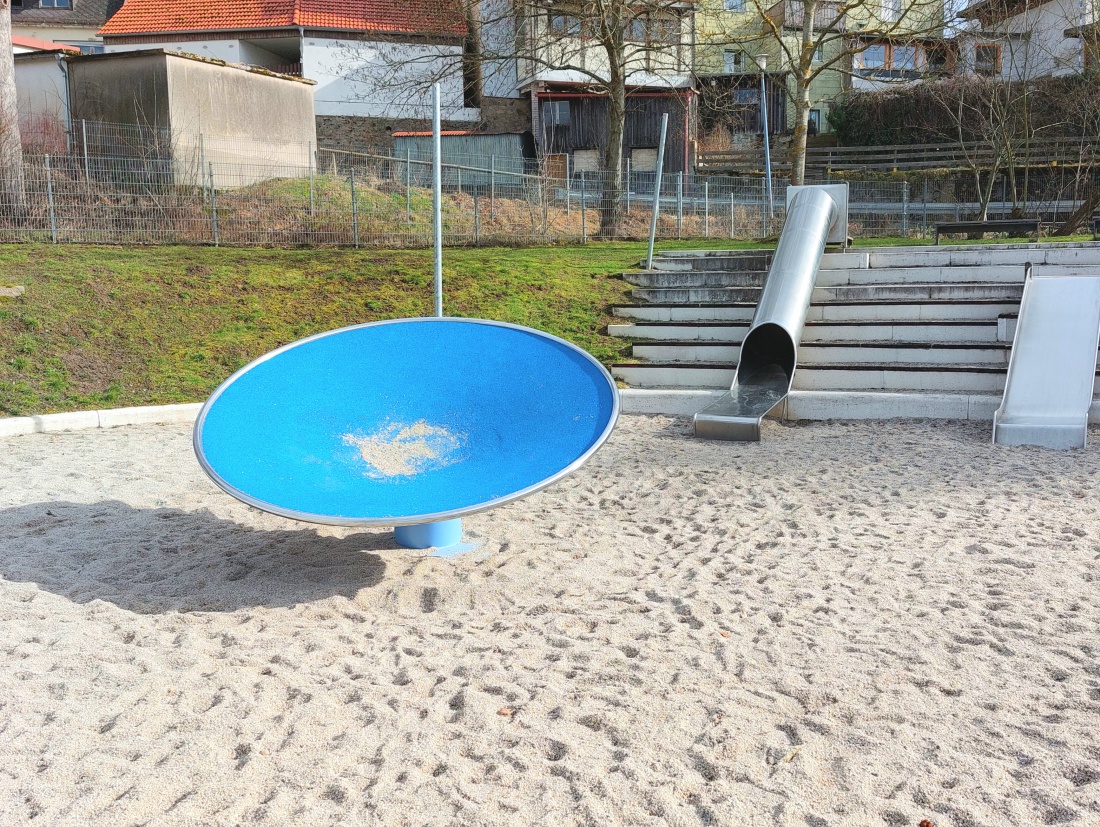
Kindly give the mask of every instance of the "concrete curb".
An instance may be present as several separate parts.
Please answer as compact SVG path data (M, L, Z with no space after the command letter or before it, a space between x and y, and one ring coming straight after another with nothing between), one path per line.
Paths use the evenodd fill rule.
M110 428L128 425L151 424L173 424L193 422L202 406L201 403L158 406L147 406L105 410L85 411L0 419L0 437L37 433L49 433L98 428Z
M990 422L1001 401L1001 396L935 393L848 392L837 391L793 391L774 413L778 419L811 421L885 419L935 419ZM0 419L0 438L35 433L53 433L98 428L111 428L130 425L193 423L203 405L195 403L62 413L37 416ZM722 394L723 390L673 389L620 389L621 411L627 415L659 414L677 416L692 416ZM1089 420L1090 424L1100 424L1100 398L1090 407Z

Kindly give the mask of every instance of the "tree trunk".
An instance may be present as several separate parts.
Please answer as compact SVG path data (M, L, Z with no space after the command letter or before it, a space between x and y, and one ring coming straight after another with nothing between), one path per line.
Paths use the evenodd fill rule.
M616 237L619 233L625 207L623 173L623 146L626 112L626 102L625 77L620 68L613 64L608 85L608 141L605 159L605 175L603 195L600 206L600 224L598 235L604 238Z
M1054 232L1053 236L1067 236L1075 234L1080 227L1087 222L1093 213L1100 205L1100 186L1091 191L1078 209L1068 216L1065 220Z
M16 219L21 218L25 210L25 188L14 71L14 64L11 34L10 0L0 0L0 216Z
M800 73L795 74L796 91L795 96L795 104L794 129L790 151L791 168L789 181L793 185L802 185L805 180L805 172L810 101L809 80Z

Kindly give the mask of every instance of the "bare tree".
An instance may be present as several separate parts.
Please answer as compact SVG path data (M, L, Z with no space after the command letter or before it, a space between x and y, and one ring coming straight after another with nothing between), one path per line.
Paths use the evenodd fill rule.
M374 95L401 93L421 100L430 84L458 80L468 106L479 104L488 87L513 95L520 86L536 81L541 70L558 70L568 81L601 95L607 102L606 143L604 153L604 196L601 202L600 235L615 235L624 213L624 139L630 91L674 74L689 76L690 7L678 0L460 0L462 7L456 13L466 31L460 60L440 48L431 54L412 54L406 44L369 44L369 49L357 44L341 58L349 76Z
M0 0L0 213L17 218L23 214L25 207L25 190L21 142L18 120L18 106L15 82L12 40L10 0Z
M768 55L772 66L788 73L789 83L785 90L794 106L793 134L790 152L792 184L802 184L804 179L812 84L828 72L846 74L850 71L853 57L862 53L875 42L903 44L941 36L944 28L944 0L781 0L773 5L767 5L761 0L748 0L745 9L753 12L751 29L708 38L705 43L712 47L737 47L751 56L757 53Z

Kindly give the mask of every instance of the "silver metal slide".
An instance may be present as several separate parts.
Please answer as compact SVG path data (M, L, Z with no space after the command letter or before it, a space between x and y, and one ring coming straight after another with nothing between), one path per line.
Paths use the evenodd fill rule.
M1088 413L1093 397L1100 332L1100 274L1045 276L1033 273L1029 263L1026 267L1025 284L1012 348L1003 400L994 417L993 443L1003 445L1033 445L1056 449L1084 448L1086 443Z
M694 432L697 437L734 441L760 441L760 420L786 397L790 390L797 361L797 353L819 266L826 243L847 243L848 184L817 186L792 186L787 189L787 219L780 237L751 326L743 341L731 390L694 416Z

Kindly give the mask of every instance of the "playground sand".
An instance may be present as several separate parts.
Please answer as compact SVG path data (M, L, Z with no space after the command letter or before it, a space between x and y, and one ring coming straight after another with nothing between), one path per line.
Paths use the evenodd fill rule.
M447 560L395 548L388 532L318 528L262 514L223 495L199 472L185 427L150 426L7 438L0 470L0 825L703 825L812 827L1009 825L1100 824L1100 445L1070 453L990 446L988 426L955 423L766 425L761 445L692 441L686 419L628 416L589 466L549 491L465 521L482 551Z

